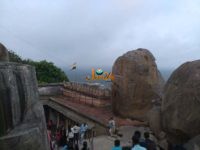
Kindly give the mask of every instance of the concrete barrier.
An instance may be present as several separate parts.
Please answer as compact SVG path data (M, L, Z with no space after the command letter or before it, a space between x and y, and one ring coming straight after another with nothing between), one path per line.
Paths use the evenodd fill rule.
M62 94L63 84L61 83L52 83L50 84L40 84L38 87L39 95L42 96L49 96L62 95L63 93Z

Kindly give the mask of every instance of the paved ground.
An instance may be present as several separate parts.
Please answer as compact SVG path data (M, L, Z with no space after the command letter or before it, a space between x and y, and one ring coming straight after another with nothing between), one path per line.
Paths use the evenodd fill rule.
M124 127L120 127L119 131L124 135L121 137L112 137L105 135L99 136L94 138L93 145L94 145L94 149L92 150L111 150L114 144L114 140L117 139L119 139L121 142L121 146L131 146L132 142L131 143L131 138L135 131L138 130L143 134L145 131L150 131L149 128L143 127L126 126L122 126ZM92 143L92 142L90 142L90 146ZM91 146L90 147L91 149Z

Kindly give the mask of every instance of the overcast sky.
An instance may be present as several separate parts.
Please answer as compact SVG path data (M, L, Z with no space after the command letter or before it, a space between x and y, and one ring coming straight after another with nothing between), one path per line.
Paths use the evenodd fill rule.
M46 59L53 62L57 65L67 67L75 61L79 67L93 67L112 66L116 58L128 51L140 48L145 48L150 50L155 57L159 68L176 68L184 62L194 60L200 58L200 0L0 0L0 41L8 48L13 50L18 54L25 58L30 58L36 60Z

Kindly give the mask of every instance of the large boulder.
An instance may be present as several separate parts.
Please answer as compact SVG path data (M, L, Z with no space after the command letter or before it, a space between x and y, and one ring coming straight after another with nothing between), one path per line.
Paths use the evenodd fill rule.
M162 103L161 111L162 115L162 122L164 130L167 132L168 138L171 143L173 143L177 144L186 142L186 141L200 133L200 60L196 60L198 61L194 61L185 63L173 72L171 76L167 82L164 89L164 97Z
M8 52L6 48L3 44L0 43L0 62L7 62L9 59Z
M23 150L21 149L29 150L49 150L49 144L47 138L47 134L46 125L43 107L39 100L38 88L35 70L32 66L27 65L23 65L15 63L5 62L0 62L0 150Z
M164 81L159 71L158 71L154 56L148 50L144 49L138 49L136 50L130 51L123 55L118 58L115 62L113 66L112 71L115 77L112 84L112 95L113 109L114 113L123 117L127 117L137 119L146 120L146 115L148 111L152 108L154 102L160 100L163 84L164 86Z

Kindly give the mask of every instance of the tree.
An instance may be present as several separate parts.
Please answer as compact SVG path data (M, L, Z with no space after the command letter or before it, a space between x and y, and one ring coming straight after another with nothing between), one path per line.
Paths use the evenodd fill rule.
M22 58L15 53L14 51L10 50L8 52L9 54L9 58L11 62L23 63L22 62Z
M59 68L55 66L52 62L48 62L45 60L39 62L35 62L34 67L35 65L37 78L39 83L52 83L57 82L68 81L68 79L64 72Z
M48 62L45 60L37 62L30 59L23 59L14 52L13 51L9 51L9 55L10 59L11 62L15 62L19 63L26 64L34 66L36 70L36 74L38 82L41 83L54 83L58 82L69 81L67 75L59 68L55 66L52 62Z

